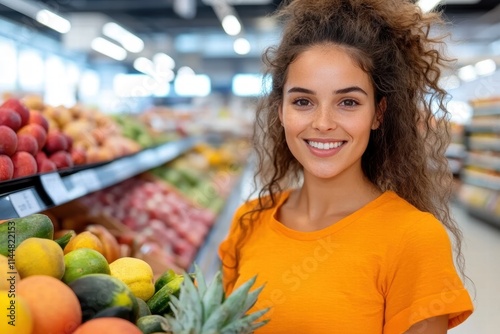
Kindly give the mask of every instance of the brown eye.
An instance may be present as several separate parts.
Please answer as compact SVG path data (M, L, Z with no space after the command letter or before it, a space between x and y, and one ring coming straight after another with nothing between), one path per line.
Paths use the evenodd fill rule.
M310 105L310 102L306 99L301 99L303 98L294 100L293 104L297 105L298 106L306 106Z
M356 101L352 99L346 99L341 102L341 105L347 107L354 107L359 105L360 104Z

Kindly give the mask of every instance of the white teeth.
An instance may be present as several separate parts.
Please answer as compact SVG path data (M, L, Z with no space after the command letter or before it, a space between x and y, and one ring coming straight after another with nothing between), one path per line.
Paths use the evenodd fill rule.
M345 142L335 142L325 143L321 142L307 141L308 144L313 147L319 149L323 150L327 150L340 147Z

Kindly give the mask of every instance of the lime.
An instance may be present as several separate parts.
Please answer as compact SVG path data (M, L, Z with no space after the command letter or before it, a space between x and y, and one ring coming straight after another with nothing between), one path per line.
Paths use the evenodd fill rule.
M62 281L68 284L78 278L90 274L98 273L105 274L110 274L109 264L103 255L94 249L86 248L77 248L64 255L65 271Z

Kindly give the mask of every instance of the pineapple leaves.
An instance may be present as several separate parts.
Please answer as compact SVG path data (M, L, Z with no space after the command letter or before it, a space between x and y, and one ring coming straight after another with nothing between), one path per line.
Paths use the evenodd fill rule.
M166 315L168 326L164 325L164 329L173 334L250 334L256 329L265 325L269 320L258 321L269 309L262 309L247 315L247 311L256 303L258 297L265 285L261 286L250 292L250 290L256 281L256 275L235 290L225 299L222 281L222 275L220 271L216 273L213 279L208 285L199 267L195 265L194 284L187 274L183 274L185 278L182 283L178 297L170 296L170 305L173 315Z

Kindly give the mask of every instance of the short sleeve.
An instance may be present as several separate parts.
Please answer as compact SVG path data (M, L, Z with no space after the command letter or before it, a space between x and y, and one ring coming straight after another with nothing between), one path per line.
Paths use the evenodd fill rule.
M414 324L426 319L442 315L449 315L448 329L454 327L465 321L474 309L470 297L461 280L454 265L452 247L449 237L443 225L431 215L426 214L423 220L413 226L405 233L393 255L393 263L389 265L387 276L386 302L384 334L400 334L405 332Z

